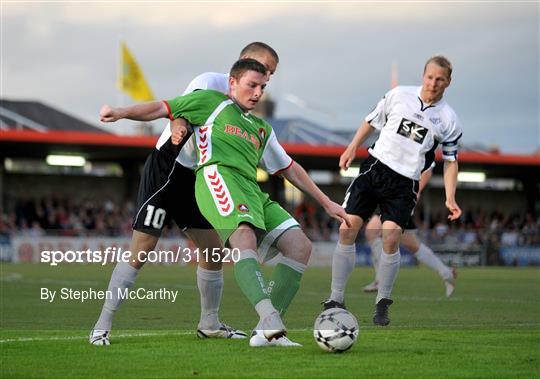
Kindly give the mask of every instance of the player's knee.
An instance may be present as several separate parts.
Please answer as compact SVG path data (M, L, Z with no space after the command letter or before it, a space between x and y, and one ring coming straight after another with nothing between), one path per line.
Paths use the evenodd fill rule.
M232 234L229 238L229 242L232 248L237 248L241 250L248 249L255 249L257 245L257 241L255 233L249 225L245 224L241 224Z
M149 251L154 249L156 245L159 238L155 236L148 234L136 231L134 231L132 236L131 247L130 245L132 251Z
M380 228L375 228L377 229L371 228L369 228L369 224L367 228L366 226L365 235L366 239L368 243L372 243L373 241L381 236L381 232Z
M241 229L237 229L234 233L234 234L237 239L246 240L251 240L256 239L255 235L252 229L247 228L243 228Z
M365 236L368 241L370 243L377 238L381 236L381 230L382 226L380 218L378 215L373 215L367 223L366 225L365 232Z
M415 253L419 250L420 246L420 242L416 236L415 234L409 232L405 232L401 238L400 242L405 248L411 252Z
M294 234L284 236L278 243L278 247L284 256L286 257L305 264L307 263L311 254L312 248L312 243L304 233L300 229L296 229L290 233Z
M133 232L132 240L130 246L131 256L129 264L133 267L139 269L143 266L146 261L147 253L155 248L159 238L155 236L137 231Z
M388 253L392 253L396 252L399 246L400 241L402 234L402 229L397 225L388 225L383 227L383 250Z
M185 233L200 250L204 250L206 249L212 251L216 248L221 248L222 244L218 234L215 230L211 229L200 229L190 228L186 230L185 229Z
M350 244L354 243L358 234L360 228L358 227L354 227L354 226L350 228L346 226L342 226L345 224L340 225L339 234L340 241L341 243Z

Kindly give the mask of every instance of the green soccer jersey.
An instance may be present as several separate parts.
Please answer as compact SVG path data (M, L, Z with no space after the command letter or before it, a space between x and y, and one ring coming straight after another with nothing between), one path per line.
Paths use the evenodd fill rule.
M248 179L256 181L256 170L272 131L271 126L263 120L248 113L243 112L241 108L224 94L213 90L199 90L183 96L167 101L172 118L184 118L195 127L195 146L197 153L197 171L206 166L215 164L233 169Z

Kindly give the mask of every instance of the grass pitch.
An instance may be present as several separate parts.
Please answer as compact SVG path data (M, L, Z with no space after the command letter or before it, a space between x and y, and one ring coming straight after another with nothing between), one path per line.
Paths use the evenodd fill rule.
M457 288L453 298L446 300L442 283L436 274L426 268L401 268L395 288L390 327L374 327L371 321L374 305L374 294L361 294L361 287L372 279L372 271L366 268L355 270L348 285L347 305L360 321L360 340L345 354L325 353L316 345L312 336L313 322L321 309L319 303L328 295L330 269L308 268L301 287L285 318L290 338L303 344L302 348L250 348L246 340L199 340L194 336L199 313L198 294L194 267L146 266L139 275L136 286L151 289L167 288L179 290L177 301L126 300L116 316L110 347L89 346L87 337L101 309L102 300L80 301L59 300L49 303L40 299L40 288L105 289L113 266L79 265L46 266L2 264L1 269L1 294L0 373L2 377L183 377L208 378L239 377L248 378L348 377L421 378L523 378L540 377L540 271L536 269L496 268L464 268L459 271ZM248 332L257 322L256 315L235 284L231 266L225 269L225 288L220 316L222 320Z

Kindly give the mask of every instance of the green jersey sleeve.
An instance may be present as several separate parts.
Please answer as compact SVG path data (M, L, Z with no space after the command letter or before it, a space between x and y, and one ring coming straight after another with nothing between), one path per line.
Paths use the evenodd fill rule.
M169 112L169 118L172 120L178 118L185 118L191 125L198 126L203 125L215 109L223 100L227 99L227 96L217 91L211 90L200 90L165 101L165 103Z

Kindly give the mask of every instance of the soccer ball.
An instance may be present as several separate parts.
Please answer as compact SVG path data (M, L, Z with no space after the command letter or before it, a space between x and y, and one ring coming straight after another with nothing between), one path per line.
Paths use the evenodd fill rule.
M357 338L359 333L359 327L358 322L354 315L344 309L338 308L332 308L324 311L319 315L315 321L313 334L318 345L324 350L330 352L343 352L349 349L353 345Z

